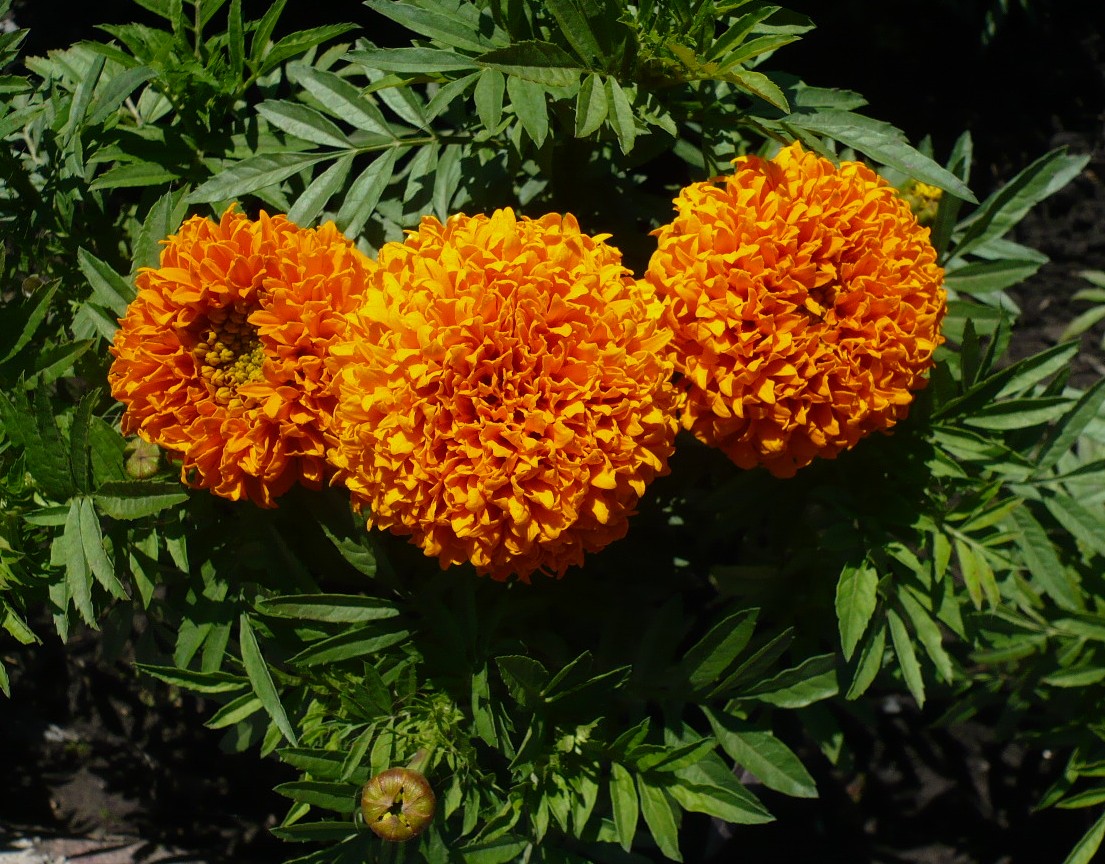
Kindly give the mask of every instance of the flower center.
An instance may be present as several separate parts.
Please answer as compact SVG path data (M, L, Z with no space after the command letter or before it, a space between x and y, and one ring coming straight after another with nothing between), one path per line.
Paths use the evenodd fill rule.
M246 321L253 309L245 304L239 303L232 306L211 310L200 340L194 349L201 376L208 381L214 392L215 400L221 404L236 406L243 402L237 395L238 387L262 378L264 350L256 331Z

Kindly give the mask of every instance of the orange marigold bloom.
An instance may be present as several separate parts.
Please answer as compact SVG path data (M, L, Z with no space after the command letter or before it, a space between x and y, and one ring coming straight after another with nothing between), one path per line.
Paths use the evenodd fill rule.
M945 309L944 278L926 228L919 227L909 208L892 187L861 162L844 162L838 167L794 144L769 161L753 156L738 158L734 175L688 186L676 200L676 220L655 232L659 239L646 276L668 302L668 319L675 332L676 367L684 376L687 393L682 424L705 442L719 447L743 469L761 464L778 477L788 477L818 456L832 458L872 431L886 429L906 415L913 391L925 386Z
M661 322L664 308L651 287L630 279L617 249L581 232L574 217L550 214L533 221L505 209L490 215L454 216L444 225L428 216L405 242L384 245L363 307L351 318L347 339L332 348L340 401L335 412L336 451L331 455L358 508L371 508L371 523L407 536L444 567L470 560L479 572L503 580L515 573L525 582L536 569L560 577L568 567L626 533L628 517L649 481L666 470L677 426L667 347L672 334Z
M327 470L325 439L334 402L325 356L331 341L345 330L344 314L359 305L371 264L330 222L317 229L301 229L282 216L261 215L257 222L229 209L219 222L193 216L165 243L158 268L142 268L136 280L138 291L115 336L109 380L113 396L125 405L122 430L162 446L182 462L182 481L233 500L247 498L267 508L297 481L318 489Z

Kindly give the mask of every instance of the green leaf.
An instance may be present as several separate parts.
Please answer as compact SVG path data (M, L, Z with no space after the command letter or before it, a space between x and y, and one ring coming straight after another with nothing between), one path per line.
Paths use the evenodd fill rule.
M896 169L913 178L936 186L964 200L973 202L977 200L966 185L956 176L911 146L901 131L887 123L850 112L830 109L811 113L790 114L786 119L788 124L834 139L866 155L880 163Z
M674 810L663 789L651 785L639 774L637 780L641 812L648 827L662 854L670 860L683 861L679 848L678 827Z
M28 345L49 311L53 299L60 285L60 280L54 280L40 286L34 294L25 301L18 304L5 304L4 315L0 320L0 337L4 337L0 345L10 344L11 348L4 354L0 355L0 363L6 362L14 357Z
M991 568L983 553L971 544L959 538L955 538L954 545L962 576L972 601L977 609L981 609L984 595L992 606L996 606L1000 599L1000 594Z
M798 666L781 672L748 688L738 695L742 699L753 699L780 707L799 708L834 696L838 692L835 669L835 654L826 654L809 658Z
M962 257L988 241L1005 235L1015 225L1038 203L1063 187L1082 171L1089 160L1089 156L1067 156L1064 148L1060 148L1037 159L991 196L959 226L966 230L953 251L954 257Z
M611 764L611 775L609 789L615 828L618 840L624 851L629 852L633 844L638 818L638 801L633 776L621 763L615 762Z
M395 617L400 612L390 601L356 595L334 594L299 594L264 598L255 601L255 608L262 614L272 617L334 623L361 623Z
M751 609L731 613L712 627L686 654L680 664L681 674L685 675L692 688L696 690L713 686L746 647L753 634L759 610Z
M242 655L242 661L253 690L276 726L292 746L298 746L297 737L282 704L267 665L262 655L247 614L243 612L239 620L239 638Z
M277 785L272 790L293 800L338 813L351 814L357 809L359 788L355 784L314 781L295 781ZM352 830L352 824L348 828Z
M219 709L204 725L212 729L219 729L234 725L246 719L262 709L263 705L258 697L251 691L237 697Z
M310 227L317 219L329 200L344 184L353 163L354 155L350 153L340 158L324 172L314 179L304 191L297 198L295 203L288 211L287 216L289 220L303 227Z
M736 824L761 824L773 821L773 817L758 799L741 784L733 772L718 755L714 754L707 758L678 772L679 783L667 787L669 793L685 809L695 812L703 812Z
M63 533L59 539L61 552L66 572L67 593L81 617L86 623L95 628L95 614L91 600L92 575L86 557L80 519L80 498L73 498L70 503Z
M762 100L782 111L789 112L790 108L788 100L783 92L767 75L753 70L743 69L731 69L724 74L723 79L734 84L741 90Z
M1105 814L1104 812L1079 841L1062 864L1092 864L1105 836Z
M227 48L230 73L234 81L241 81L245 67L245 43L241 4L241 0L231 0L227 24Z
M33 365L33 372L26 377L27 385L49 384L71 370L74 364L94 343L89 338L69 343L60 344L47 349L36 356Z
M409 48L378 48L353 51L346 55L346 59L372 69L388 72L417 75L478 69L476 62L471 58L450 51L430 48L411 47Z
M277 22L288 0L273 0L258 24L251 43L250 54L251 65L259 66Z
M126 599L128 595L115 575L115 568L106 552L100 526L91 500L84 495L73 500L79 505L79 520L81 539L85 557L97 581L116 598Z
M183 190L168 192L158 199L147 214L134 244L132 266L133 272L144 266L155 267L159 264L163 240L177 231L187 211Z
M1045 397L1010 400L999 402L978 410L963 418L963 423L973 427L1002 431L1023 429L1051 422L1067 413L1070 403L1068 399L1061 397Z
M948 683L952 682L954 675L951 659L944 647L942 634L939 626L930 613L906 586L900 586L897 595L898 602L912 623L918 638L942 679Z
M263 58L259 71L263 75L276 68L282 63L332 39L336 38L356 28L353 24L331 24L295 32L277 41Z
M293 665L308 666L329 663L334 663L376 653L408 639L410 632L402 629L390 629L377 624L358 628L320 641L299 652L288 661Z
M1042 267L1041 262L1028 260L998 260L996 261L977 261L948 272L945 279L945 287L957 292L976 295L996 292L1020 283L1035 274Z
M339 127L322 114L314 109L302 104L278 100L268 100L258 105L256 110L272 125L300 139L325 146L340 148L349 148L353 145Z
M724 714L716 714L708 708L701 707L706 716L720 745L733 760L754 775L765 785L772 789L794 797L817 798L816 784L796 755L770 732L754 729L742 721Z
M1073 498L1057 493L1050 493L1044 499L1044 504L1057 521L1077 539L1098 554L1105 557L1105 509L1098 503L1092 511Z
M310 167L326 159L333 158L333 154L297 153L279 153L269 155L263 154L249 157L223 170L194 190L185 200L190 203L208 203L236 199L281 182L302 170Z
M905 681L919 707L923 707L925 698L924 684L920 666L917 660L913 645L903 621L893 609L888 609L886 613L893 645Z
M421 35L438 41L455 48L478 52L485 51L494 44L486 38L478 31L467 25L459 16L432 7L424 7L404 2L393 2L393 0L365 0L365 5L382 15Z
M160 186L177 180L180 176L176 172L157 163L143 161L117 165L100 175L89 186L92 191L107 189L152 186Z
M933 413L936 418L962 415L982 410L989 406L1000 396L1022 393L1067 367L1078 351L1077 342L1058 345L1020 361L993 374L969 388L961 395L948 401ZM988 368L990 362L983 360L982 369Z
M108 265L81 247L77 253L79 267L92 288L93 294L97 301L120 317L125 315L128 305L136 296L136 289Z
M633 148L637 132L635 118L629 98L618 82L612 77L607 77L605 84L606 94L609 106L613 109L608 115L608 119L619 141L619 145L623 153L628 154Z
M69 431L71 471L75 490L81 493L90 492L91 474L90 445L89 440L92 410L100 395L98 390L93 390L82 397L73 415Z
M389 149L378 156L358 177L353 183L343 201L336 218L336 223L340 230L348 236L357 236L374 211L391 179L400 151L396 149Z
M474 101L481 123L489 130L496 129L501 121L505 83L504 75L498 69L488 68L482 70L474 90Z
M534 84L552 87L567 87L576 83L582 70L573 58L554 44L540 41L520 41L505 47L486 52L476 59L481 67L495 69L507 75L508 79L513 78Z
M567 42L585 64L591 66L603 63L605 52L600 43L599 38L593 31L584 10L576 0L546 0L545 6L551 12Z
M339 821L299 822L291 825L268 828L268 832L279 839L291 842L314 842L337 841L343 840L351 836L356 836L356 828L350 820Z
M506 88L514 111L526 132L539 148L548 134L549 128L545 91L541 85L509 74L506 80Z
M495 658L495 662L511 696L522 707L530 709L543 701L542 692L549 681L549 673L541 663L525 655L507 655Z
M391 138L395 137L380 109L356 87L337 75L327 71L303 65L293 67L296 81L322 104L325 109L335 116L363 130Z
M119 481L105 483L100 486L93 497L96 504L103 513L111 518L123 520L135 520L158 513L165 509L187 501L189 497L189 492L177 482L149 481Z
M156 71L152 66L142 65L124 70L111 79L94 100L89 110L88 125L93 126L101 124L122 105L125 100L140 86L156 76Z
M70 109L65 131L66 137L77 134L86 114L106 61L105 57L100 54L94 54L89 67L82 72L77 89L70 104Z
M857 566L850 564L845 565L839 578L836 591L835 605L841 642L844 658L850 660L874 613L877 603L878 574L872 564L865 560Z
M609 107L605 85L602 78L594 74L588 74L584 80L577 95L575 126L575 136L580 138L589 136L598 130L607 118Z
M135 663L136 668L166 683L199 693L220 693L233 692L247 687L249 683L246 678L223 672L204 672L167 666L159 666L141 663Z
M1025 503L1012 512L1012 517L1019 530L1015 538L1031 574L1048 595L1062 608L1069 610L1079 610L1083 604L1078 588L1069 577L1044 529L1036 519Z
M644 753L637 758L636 767L639 772L675 772L696 764L714 750L716 743L712 738L703 738L674 746L659 746L646 751L644 746L637 749Z
M462 179L460 161L463 154L463 149L461 145L449 144L442 149L439 157L434 179L433 192L433 208L435 213L443 223L447 220L450 214L450 206Z
M1055 428L1049 432L1042 442L1036 462L1036 470L1033 476L1038 477L1055 466L1059 459L1071 449L1090 423L1097 417L1105 403L1105 378L1094 383L1058 421Z
M450 106L457 98L480 80L481 73L474 72L468 75L450 82L440 87L425 107L425 115L424 122L420 125L426 125Z

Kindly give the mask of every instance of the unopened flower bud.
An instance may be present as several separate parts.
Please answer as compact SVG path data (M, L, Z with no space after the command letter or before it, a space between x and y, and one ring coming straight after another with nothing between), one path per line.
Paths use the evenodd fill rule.
M421 773L407 768L390 768L378 774L367 782L361 791L361 810L366 823L375 834L385 840L400 842L417 837L431 822L436 806L436 798L429 783Z
M135 439L127 444L124 452L125 456L125 470L127 475L135 479L147 479L157 472L160 462L160 450L157 445L140 439Z

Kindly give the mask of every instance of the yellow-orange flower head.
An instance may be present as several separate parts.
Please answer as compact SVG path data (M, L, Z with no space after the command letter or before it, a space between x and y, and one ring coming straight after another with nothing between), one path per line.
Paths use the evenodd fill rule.
M872 431L886 429L905 416L914 391L923 387L936 350L945 304L942 272L928 238L896 191L861 162L844 162L838 167L794 144L769 161L753 156L738 158L733 175L686 187L675 201L678 216L656 232L659 241L646 276L668 303L668 318L675 332L675 362L688 388L682 424L707 444L718 446L743 469L762 464L776 476L787 477L819 456L832 458Z
M332 347L339 400L335 413L336 451L331 455L358 508L369 507L371 523L407 536L444 567L470 560L479 572L505 581L512 573L526 581L535 570L558 576L626 532L628 517L653 476L666 472L676 430L671 362L666 357L671 331L662 324L663 306L650 286L631 280L617 249L581 232L574 217L551 214L534 221L505 209L490 215L454 216L444 225L428 216L406 241L382 247L364 306L351 318L346 340Z
M122 430L159 445L181 461L183 482L233 500L245 498L267 508L297 481L317 489L327 470L325 434L335 402L325 358L330 342L345 329L344 313L358 307L371 263L330 222L317 229L301 229L282 216L261 215L257 222L229 209L218 223L193 216L165 243L158 268L144 268L136 279L138 291L115 336L109 380L113 396L125 405Z

